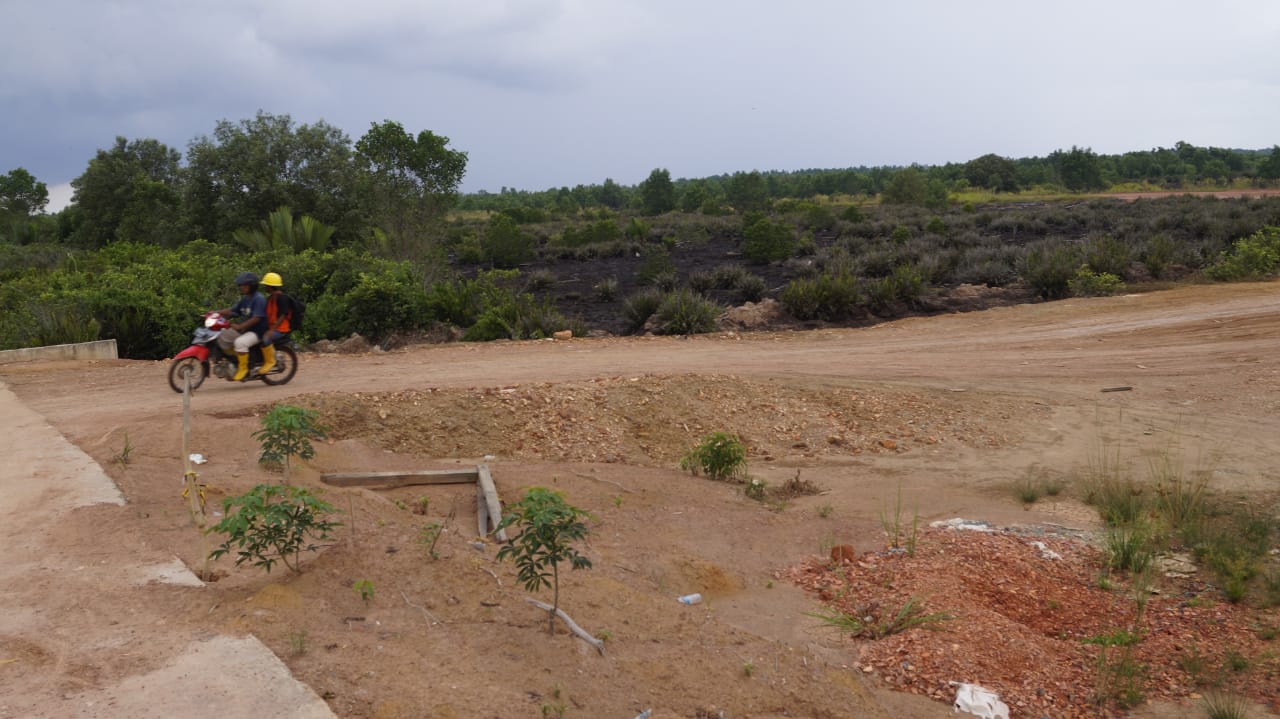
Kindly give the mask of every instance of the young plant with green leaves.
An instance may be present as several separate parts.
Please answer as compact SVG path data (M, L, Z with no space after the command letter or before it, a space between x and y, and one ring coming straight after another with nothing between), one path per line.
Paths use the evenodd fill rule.
M569 504L559 492L540 487L529 488L524 498L511 507L498 526L498 530L514 527L520 529L520 534L510 539L497 553L498 560L510 559L516 563L518 580L531 592L536 592L545 587L552 587L554 596L548 618L548 633L554 633L554 620L559 604L559 565L567 560L573 570L591 568L591 562L574 548L573 543L584 539L589 531L582 519L590 516L588 512Z
M316 551L319 547L315 542L331 539L329 533L341 524L327 520L327 515L334 513L334 508L305 489L286 486L259 484L246 494L225 498L223 502L224 518L209 531L227 535L227 540L209 555L214 560L235 550L237 566L247 561L269 572L276 561L281 561L294 572L300 572L299 559L302 551Z
M704 437L701 442L690 450L681 461L681 469L689 471L695 475L701 472L712 479L721 480L737 479L743 475L746 467L746 447L737 436L722 432L715 432Z
M284 483L289 484L291 457L297 457L304 460L311 459L316 454L311 439L325 439L328 429L317 423L318 413L314 410L288 405L276 405L262 419L263 429L251 435L261 443L260 463L279 466L283 469Z

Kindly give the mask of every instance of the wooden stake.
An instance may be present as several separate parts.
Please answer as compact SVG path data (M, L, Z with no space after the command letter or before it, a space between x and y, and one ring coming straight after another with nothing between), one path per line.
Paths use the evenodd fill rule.
M486 464L481 464L476 467L478 478L478 485L483 493L488 512L489 520L495 529L502 520L502 510L494 482ZM502 542L507 542L507 532L503 529L496 532L496 538Z

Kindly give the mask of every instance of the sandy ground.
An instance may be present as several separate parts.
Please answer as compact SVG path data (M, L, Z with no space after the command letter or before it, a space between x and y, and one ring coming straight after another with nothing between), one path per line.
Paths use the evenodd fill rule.
M282 399L320 409L335 436L298 472L297 483L317 488L319 472L442 467L488 460L505 501L533 485L552 485L593 514L588 554L595 567L564 576L562 607L591 632L608 637L604 658L562 631L553 637L492 544L476 551L473 492L459 487L328 491L345 524L336 542L307 562L301 576L215 564L230 576L202 588L150 584L126 591L128 570L143 556L176 557L197 568L206 549L181 500L180 399L165 386L165 363L127 361L6 365L0 379L28 406L105 468L129 503L73 508L41 527L43 546L82 557L100 585L75 579L75 568L54 562L5 587L6 605L36 608L1 625L0 670L0 716L65 715L75 698L128 686L130 695L164 690L136 678L176 664L192 641L253 634L341 717L631 717L652 708L654 717L951 717L948 704L889 691L856 669L857 646L804 615L819 607L814 597L777 578L779 571L843 543L864 551L885 546L881 517L898 495L923 522L960 516L1004 524L1049 523L1090 530L1097 520L1070 492L1071 477L1104 445L1138 466L1170 446L1211 470L1216 489L1271 501L1277 486L1273 439L1280 434L1280 284L1193 285L1152 294L1029 305L850 329L683 338L636 338L431 346L363 356L305 356L297 380L281 389L210 382L194 396L193 449L210 458L200 471L212 501L279 478L256 465L257 414ZM776 485L800 473L825 491L773 507L746 499L735 487L680 473L677 457L712 429L739 432L750 442L750 473ZM1010 487L1033 467L1063 477L1066 496L1024 509ZM429 559L416 539L425 520L446 524L438 559ZM1156 705L1139 710L1149 716L1185 716L1185 707ZM360 578L374 582L376 597L364 603L351 585ZM695 590L708 597L702 605L683 607L673 597ZM127 433L134 450L127 465L112 462ZM425 495L431 502L426 518L403 509Z

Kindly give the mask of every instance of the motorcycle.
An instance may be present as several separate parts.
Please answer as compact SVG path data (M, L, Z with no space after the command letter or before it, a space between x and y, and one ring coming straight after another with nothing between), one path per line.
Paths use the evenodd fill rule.
M194 331L191 346L176 355L170 365L168 376L170 386L176 393L182 393L188 379L192 391L198 388L210 374L231 381L237 371L237 362L234 353L225 353L216 341L222 331L230 326L228 319L215 312L205 314L203 324ZM290 339L275 342L276 363L274 368L265 374L257 373L263 362L260 347L254 346L250 353L250 371L245 380L260 380L269 385L284 385L293 378L298 368L298 357Z

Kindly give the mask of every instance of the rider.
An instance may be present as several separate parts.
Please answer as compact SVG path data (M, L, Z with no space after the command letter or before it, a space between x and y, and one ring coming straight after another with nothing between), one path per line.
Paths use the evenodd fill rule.
M219 334L218 341L220 348L229 353L234 349L238 364L237 372L232 379L236 381L244 381L248 374L249 352L252 347L259 343L261 335L267 330L266 311L266 300L258 293L259 279L257 275L251 272L241 272L234 280L241 294L239 301L231 307L216 311L220 314L230 317L231 325Z
M275 352L274 343L289 333L292 328L293 310L291 301L283 291L282 277L276 272L267 272L263 277L260 284L268 293L265 308L265 314L268 327L262 339L263 365L258 369L259 374L266 374L275 368Z

